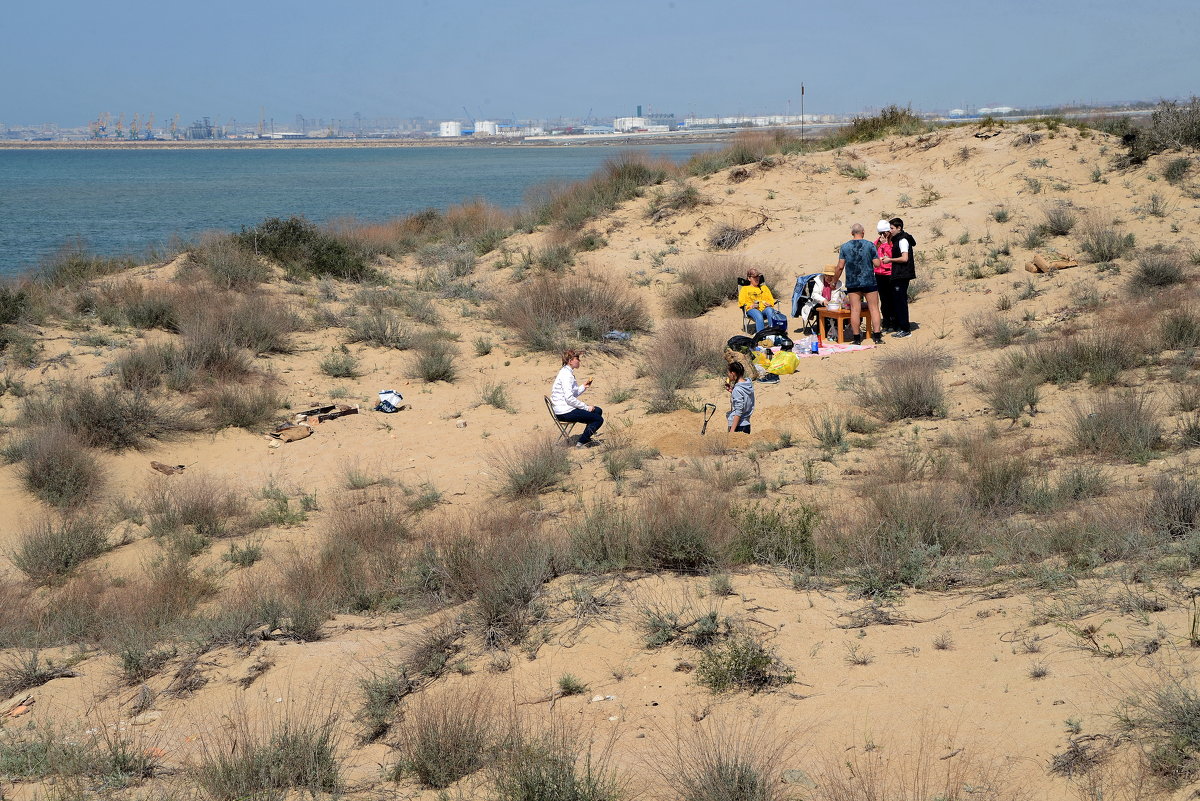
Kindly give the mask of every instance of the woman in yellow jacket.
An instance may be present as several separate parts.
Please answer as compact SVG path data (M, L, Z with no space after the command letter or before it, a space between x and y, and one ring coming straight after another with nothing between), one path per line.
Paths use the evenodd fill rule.
M749 284L741 286L739 291L738 304L755 323L756 331L761 331L767 326L787 328L787 318L773 306L776 302L770 289L764 284L762 274L754 268L750 268L746 275Z

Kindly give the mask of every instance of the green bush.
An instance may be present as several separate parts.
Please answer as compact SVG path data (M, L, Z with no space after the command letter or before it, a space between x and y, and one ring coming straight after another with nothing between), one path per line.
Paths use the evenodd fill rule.
M742 632L734 635L722 642L704 649L696 667L697 683L715 693L734 691L747 691L754 692L774 685L790 683L794 675L763 642L751 634Z
M377 272L367 264L363 257L347 244L304 218L294 216L287 219L269 218L253 228L244 228L234 237L240 245L254 253L266 255L282 265L289 275L300 277L325 276L360 282L377 279Z
M115 258L102 257L93 253L83 240L70 240L51 256L42 260L33 274L33 278L36 282L53 287L76 287L91 280L113 274L136 266L134 261L129 257Z

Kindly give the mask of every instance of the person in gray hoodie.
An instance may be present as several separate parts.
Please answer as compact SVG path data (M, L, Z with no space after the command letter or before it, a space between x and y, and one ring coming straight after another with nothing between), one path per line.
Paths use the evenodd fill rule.
M729 363L726 387L731 394L731 409L727 416L728 426L728 432L751 433L750 418L755 406L755 396L753 383L745 377L745 367L739 360Z

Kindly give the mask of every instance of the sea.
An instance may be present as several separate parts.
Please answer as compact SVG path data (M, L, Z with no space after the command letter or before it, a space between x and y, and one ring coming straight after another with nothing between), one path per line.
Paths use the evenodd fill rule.
M540 185L586 178L610 159L636 148L607 146L524 147L427 147L287 149L46 150L0 150L0 277L27 272L67 243L80 240L99 255L143 257L209 230L236 231L268 218L300 215L319 223L348 218L375 223L430 208L442 209L477 197L505 208L517 207ZM721 144L663 144L640 149L653 157L680 161Z

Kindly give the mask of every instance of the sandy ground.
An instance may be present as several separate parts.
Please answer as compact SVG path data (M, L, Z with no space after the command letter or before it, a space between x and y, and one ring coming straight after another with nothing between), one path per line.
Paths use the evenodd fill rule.
M477 646L464 654L470 673L439 679L443 692L478 693L533 717L552 710L612 744L614 758L652 798L668 797L651 766L679 732L713 724L749 726L791 749L779 768L819 773L822 766L881 757L899 772L931 753L935 771L971 758L977 775L993 772L1032 798L1083 797L1073 782L1048 774L1048 762L1066 746L1069 725L1089 735L1110 732L1120 699L1195 661L1186 645L1191 608L1174 601L1163 612L1122 614L1105 605L1088 606L1092 587L1043 592L1007 586L946 593L910 593L888 610L893 625L856 625L853 612L865 605L840 587L794 590L788 577L758 570L733 575L734 596L714 597L707 578L635 575L601 581L616 603L601 616L548 624L540 646L514 651L508 671L494 672L495 655ZM718 417L703 439L696 412L646 415L637 354L588 354L582 367L613 431L661 454L619 486L606 476L599 451L571 451L572 477L538 503L548 520L569 515L596 498L637 495L639 487L702 462L751 469L750 448L791 432L799 446L756 457L772 503L811 502L839 517L869 468L915 435L926 444L982 427L991 417L972 383L990 374L1000 354L973 338L962 320L995 308L1000 294L1015 299L1009 316L1048 334L1089 327L1094 317L1075 303L1085 286L1115 299L1126 284L1088 264L1044 276L1021 270L1034 253L1020 246L1023 233L1042 221L1046 205L1065 201L1084 216L1120 221L1142 246L1160 242L1195 251L1190 232L1200 223L1196 201L1155 176L1157 163L1121 174L1108 169L1119 142L1066 128L1033 144L1021 144L1022 127L982 140L962 127L786 160L735 184L723 172L695 182L709 203L655 225L646 221L646 200L633 201L597 224L608 246L579 256L575 269L634 280L659 318L680 267L708 251L705 239L714 222L770 220L736 252L761 265L778 298L789 299L795 276L831 264L854 221L871 228L880 216L902 216L919 243L919 272L931 285L912 305L915 335L858 353L803 360L801 371L775 386L759 385L753 435L731 441L720 429L728 398L714 379L689 394L718 406ZM276 447L262 435L231 429L104 457L112 497L137 498L150 483L214 476L249 494L273 484L292 494L313 493L321 507L305 524L257 533L269 558L233 576L218 545L196 559L222 582L269 580L286 554L312 547L328 511L356 497L344 487L347 469L382 475L414 491L427 484L443 493L436 516L495 507L505 455L532 437L557 435L542 403L560 363L549 355L526 351L478 311L442 317L461 333L458 382L425 386L409 378L411 354L351 344L365 371L357 380L333 380L317 364L343 337L337 329L299 332L297 354L264 359L293 411L332 401L361 403L365 413L325 423L308 439ZM293 708L331 710L341 715L349 782L358 794L435 797L411 784L385 782L379 770L397 759L387 744L356 746L353 738L358 678L395 660L430 621L398 614L333 619L326 639L317 643L264 642L249 653L224 648L201 658L206 685L182 697L159 696L150 719L133 726L126 711L134 689L119 687L112 657L89 653L76 668L82 674L29 691L38 700L29 717L8 722L8 731L30 719L125 727L164 750L167 765L180 766L244 709L255 719ZM819 410L854 406L845 379L869 374L881 354L937 344L956 358L945 374L950 400L946 418L885 427L874 444L822 462L806 421ZM795 682L760 694L712 695L694 683L695 648L646 649L636 624L646 599L717 609L764 635L795 673ZM1060 448L1066 412L1095 391L1081 385L1043 388L1039 414L1001 434L1004 442L1029 448L1048 472L1071 461ZM76 332L46 330L45 357L70 356L12 376L33 385L79 374L97 378L134 336L106 349L82 346ZM0 468L0 550L10 553L19 535L47 512L22 489L17 466ZM130 542L101 558L96 569L115 577L135 575L161 548L132 526ZM1046 606L1078 604L1072 625L1096 624L1120 637L1125 656L1098 658ZM1146 464L1112 466L1113 493L1134 491L1151 476L1178 469L1187 454L1168 453ZM1007 241L1013 271L972 281L957 272ZM721 340L737 332L740 313L731 302L701 318ZM385 387L402 391L412 407L393 416L366 412ZM491 256L480 260L483 284L502 293L513 279ZM555 682L569 672L588 684L581 696L552 700ZM505 386L513 414L480 403L487 384ZM1166 407L1166 386L1148 373L1129 378ZM1040 254L1078 255L1073 237L1049 237ZM308 290L275 298L307 312L319 299ZM190 465L183 476L165 478L149 470L149 461ZM547 589L562 606L579 578L567 577ZM1160 217L1142 213L1153 194L1164 198L1170 213ZM10 790L13 798L40 797L44 788L21 783ZM546 240L537 233L510 238L513 252ZM838 174L838 164L866 167L865 182ZM245 689L237 682L257 663L271 665ZM471 344L479 336L497 343L489 355L475 356ZM148 282L170 277L169 265L141 271ZM11 422L21 403L6 395L2 412ZM164 691L173 678L170 669L147 684ZM805 484L805 464L816 458L817 484ZM1032 299L1017 299L1028 278L1040 292ZM607 398L627 386L638 392L621 403ZM1001 225L991 215L1002 204L1011 216ZM486 783L467 779L462 793ZM397 276L417 268L394 263Z

